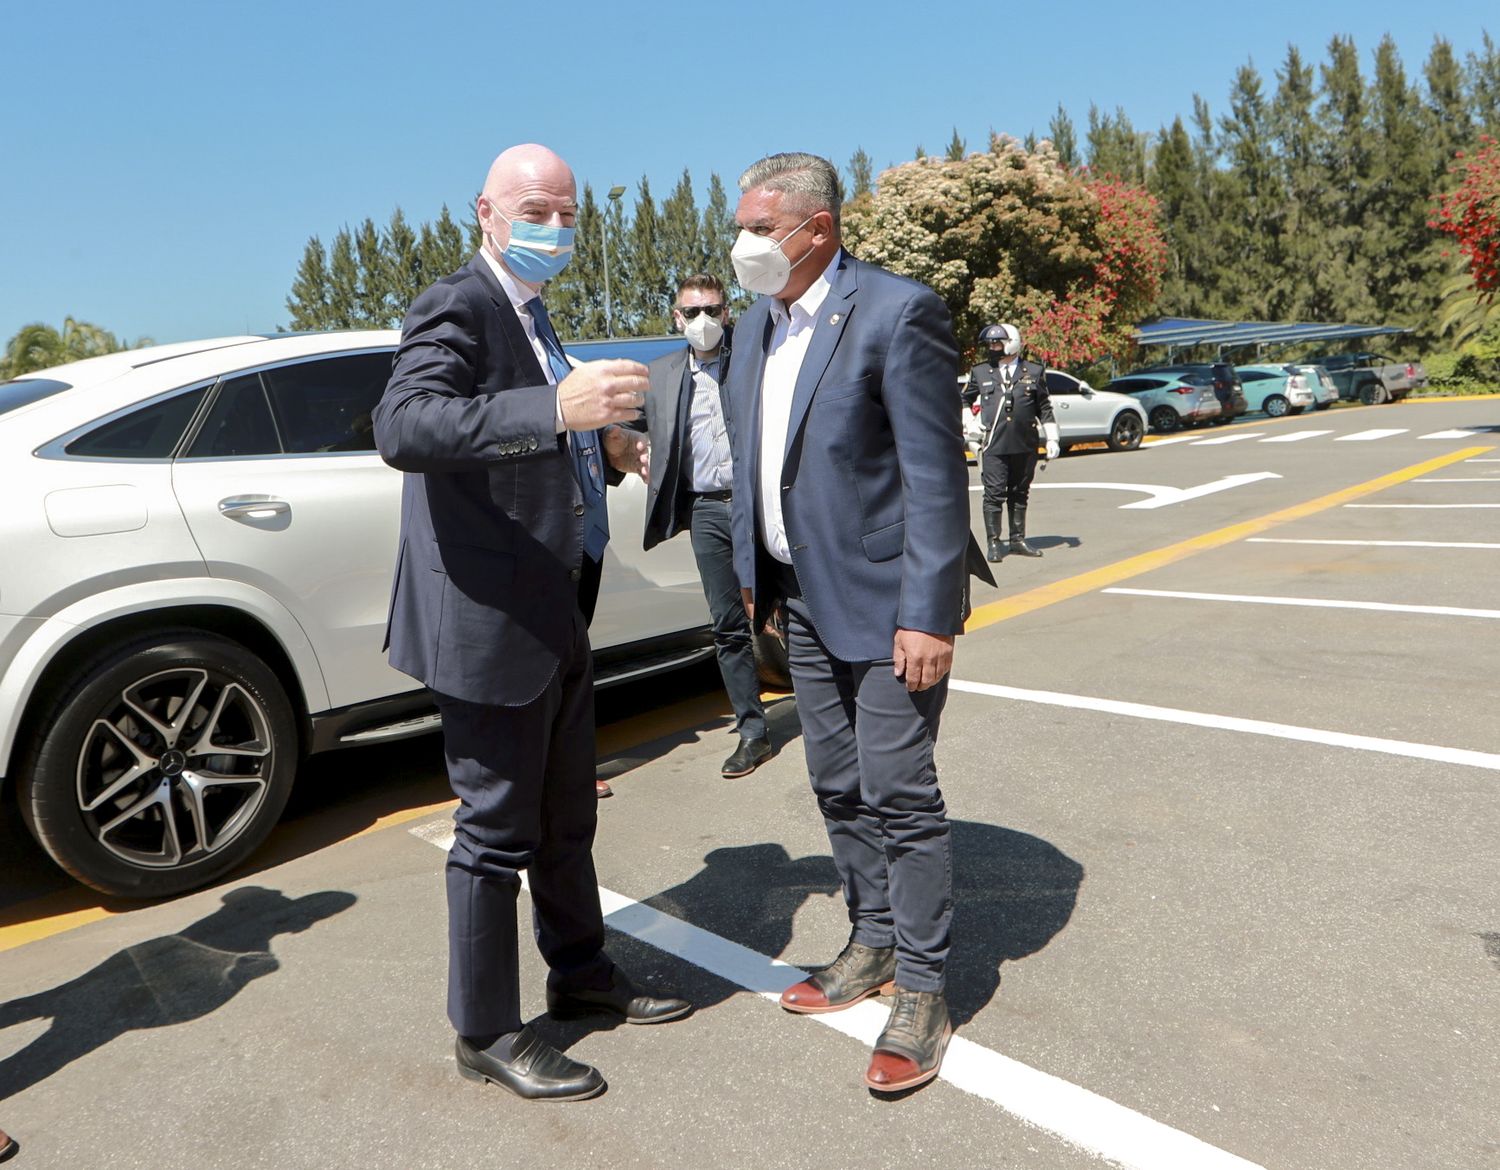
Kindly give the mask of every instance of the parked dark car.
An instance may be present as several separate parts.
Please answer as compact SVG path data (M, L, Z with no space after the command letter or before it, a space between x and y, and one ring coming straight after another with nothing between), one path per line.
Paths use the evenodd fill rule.
M1177 363L1150 367L1137 373L1172 374L1193 385L1212 386L1221 408L1217 422L1224 423L1247 413L1249 409L1241 381L1233 365L1227 362L1201 362L1197 363Z

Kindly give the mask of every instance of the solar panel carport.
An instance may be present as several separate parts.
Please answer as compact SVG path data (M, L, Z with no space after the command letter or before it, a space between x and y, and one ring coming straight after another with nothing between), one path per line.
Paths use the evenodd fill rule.
M1377 336L1411 333L1411 328L1383 325L1266 322L1235 322L1207 319L1163 318L1138 325L1133 338L1139 346L1166 346L1169 362L1178 350L1204 346L1216 346L1221 357L1229 349L1254 346L1258 353L1271 346L1289 346L1321 341L1350 341Z

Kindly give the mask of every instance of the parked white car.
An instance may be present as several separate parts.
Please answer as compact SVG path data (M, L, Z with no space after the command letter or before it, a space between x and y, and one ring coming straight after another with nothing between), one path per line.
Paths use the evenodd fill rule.
M254 850L280 814L304 753L379 742L433 730L438 722L427 693L387 665L382 646L397 539L401 477L374 452L369 415L389 376L396 331L225 338L148 348L77 362L0 384L0 549L0 785L14 785L25 821L48 853L75 877L107 893L152 897L201 886ZM600 686L712 655L709 618L690 545L683 539L640 552L645 487L633 476L609 494L612 532L593 635Z
M1105 390L1096 390L1086 382L1060 371L1047 370L1045 376L1063 452L1079 444L1103 442L1116 452L1139 448L1147 428L1147 413L1140 403L1130 396ZM967 388L964 384L960 392L966 398L962 417L966 451L971 456L976 456L983 442L983 427L977 405L967 401Z

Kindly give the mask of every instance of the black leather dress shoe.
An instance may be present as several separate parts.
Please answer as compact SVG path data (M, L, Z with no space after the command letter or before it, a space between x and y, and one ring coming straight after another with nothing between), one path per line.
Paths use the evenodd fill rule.
M549 988L547 992L548 1013L558 1019L576 1019L587 1015L604 1013L619 1016L629 1024L654 1024L682 1018L692 1012L692 1004L686 1000L674 997L653 995L636 987L623 972L616 967L612 974L612 986L607 990L586 990L560 991Z
M897 987L889 1021L877 1041L866 1075L866 1086L879 1092L895 1092L917 1087L937 1077L952 1031L949 1013L943 992L918 992Z
M780 1005L787 1010L804 1014L816 1014L843 1010L872 995L889 994L895 990L895 947L873 948L851 940L833 963L812 975L809 979L789 987L780 997Z
M605 1090L605 1081L596 1069L572 1059L541 1039L528 1027L523 1027L511 1042L509 1059L504 1059L488 1050L476 1049L461 1036L456 1039L455 1052L459 1074L466 1079L497 1084L527 1100L575 1101L592 1098Z
M726 778L737 778L750 774L762 763L771 757L773 753L769 738L763 737L759 739L741 739L740 746L722 765L721 775Z

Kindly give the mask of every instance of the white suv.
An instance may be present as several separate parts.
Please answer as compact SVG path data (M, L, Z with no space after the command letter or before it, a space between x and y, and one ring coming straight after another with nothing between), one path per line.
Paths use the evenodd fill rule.
M374 453L369 414L387 382L396 331L224 338L147 348L57 367L0 385L0 691L0 784L15 784L23 817L43 847L72 875L106 893L157 897L202 885L233 866L258 845L280 814L304 753L414 735L438 726L427 692L388 666L381 650L397 539L401 477ZM600 686L712 655L709 619L691 549L684 539L640 552L645 487L634 476L610 493L612 541L593 635Z

